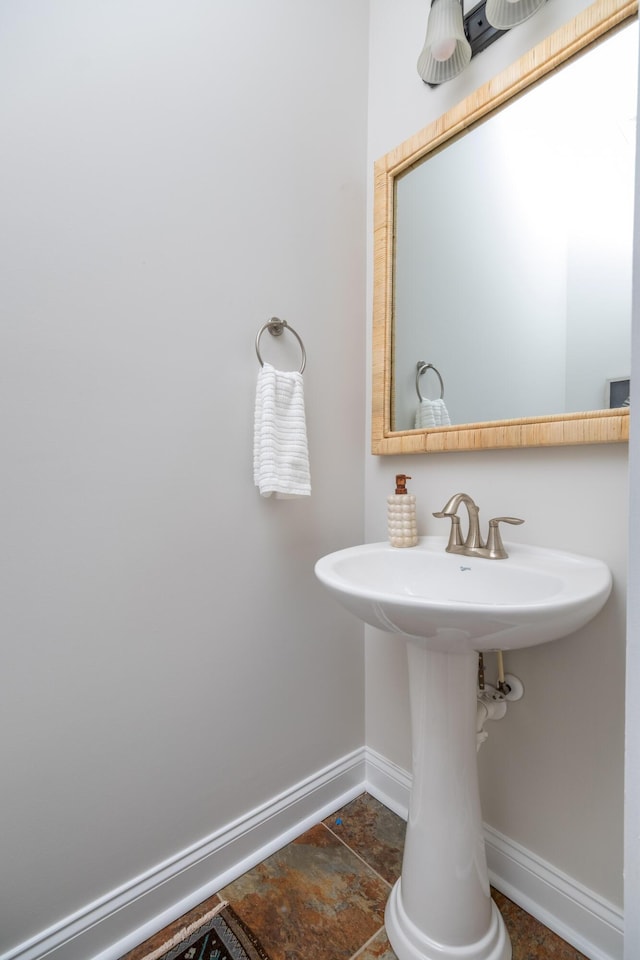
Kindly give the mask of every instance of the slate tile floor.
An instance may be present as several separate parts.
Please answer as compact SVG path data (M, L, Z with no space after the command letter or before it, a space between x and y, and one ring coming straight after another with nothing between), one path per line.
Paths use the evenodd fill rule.
M272 960L397 960L384 932L384 907L392 885L400 873L405 826L403 821L368 794L363 794L220 891L219 898L226 899L260 939ZM500 894L494 891L494 897L502 913L512 941L514 960L589 960ZM126 955L122 960L144 960L171 936L171 932L211 908L218 898L214 897L161 933Z

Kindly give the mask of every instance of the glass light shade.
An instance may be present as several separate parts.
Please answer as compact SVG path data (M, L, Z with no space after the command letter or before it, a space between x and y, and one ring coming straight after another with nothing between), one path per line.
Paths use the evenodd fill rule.
M471 60L471 48L464 31L462 8L460 0L433 0L428 21L425 42L417 64L418 73L425 83L437 84L453 78L463 71Z
M486 19L495 29L509 29L523 22L537 12L546 0L487 0L485 10Z

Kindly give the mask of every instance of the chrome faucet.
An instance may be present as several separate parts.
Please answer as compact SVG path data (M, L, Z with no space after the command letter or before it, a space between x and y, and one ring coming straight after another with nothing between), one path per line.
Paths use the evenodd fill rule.
M506 559L508 555L504 547L499 527L499 522L506 522L512 524L520 524L525 522L521 519L512 517L499 517L489 520L489 529L486 544L481 535L479 521L479 509L471 497L464 493L458 493L449 499L441 511L432 513L434 517L440 518L447 517L451 519L451 530L448 544L446 548L447 552L490 559ZM468 527L466 539L462 538L460 519L457 512L463 502L468 512Z

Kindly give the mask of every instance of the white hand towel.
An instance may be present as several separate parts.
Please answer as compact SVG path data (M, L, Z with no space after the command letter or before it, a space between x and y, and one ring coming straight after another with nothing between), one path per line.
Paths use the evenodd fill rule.
M432 401L434 409L434 413L437 426L447 426L451 425L449 414L443 399L437 399Z
M432 428L436 426L436 420L432 401L428 399L422 399L417 408L415 419L415 429L419 429Z
M293 371L278 371L270 364L264 363L258 375L256 394L254 432L254 482L263 497L274 495L282 499L310 496L311 490L305 416L303 382L301 373Z
M447 409L442 399L431 400L426 398L423 398L417 408L415 419L415 429L421 429L434 428L440 426L449 426L451 423Z

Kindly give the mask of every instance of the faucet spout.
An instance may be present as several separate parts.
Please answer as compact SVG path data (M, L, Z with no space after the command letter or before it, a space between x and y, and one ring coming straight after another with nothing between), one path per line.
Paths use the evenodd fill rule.
M469 511L470 506L477 513L479 509L471 497L464 493L457 493L450 498L440 512L434 513L436 517L452 516L456 514L461 503L464 502Z
M433 514L437 518L450 517L455 527L454 518L458 519L457 512L461 504L465 505L468 515L468 530L463 544L450 542L447 548L448 552L458 552L467 554L484 549L485 545L480 533L479 516L479 509L471 497L465 493L457 493L449 499L442 510Z
M488 539L485 544L480 532L479 517L479 508L470 496L464 493L458 493L450 498L441 511L432 513L434 517L441 518L447 517L451 519L451 530L448 544L446 548L447 552L491 559L505 559L509 556L503 545L498 525L502 522L517 525L525 521L514 517L497 517L490 520ZM462 538L458 510L461 504L465 505L468 515L468 528L466 538Z

